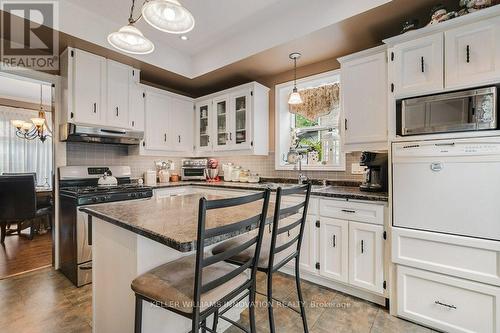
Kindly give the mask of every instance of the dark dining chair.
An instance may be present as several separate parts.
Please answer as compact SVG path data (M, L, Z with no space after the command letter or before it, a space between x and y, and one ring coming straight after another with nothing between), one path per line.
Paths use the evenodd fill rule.
M0 243L4 243L6 234L19 233L26 228L30 228L30 232L29 239L33 239L36 229L34 219L47 216L51 219L52 211L52 207L37 208L37 203L35 185L35 175L4 175L0 176ZM17 230L7 230L7 226L15 223L17 224Z

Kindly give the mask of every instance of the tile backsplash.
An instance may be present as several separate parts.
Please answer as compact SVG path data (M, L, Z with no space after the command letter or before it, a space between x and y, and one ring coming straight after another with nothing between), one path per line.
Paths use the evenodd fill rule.
M172 160L175 164L175 168L179 170L182 157L164 157L128 155L128 146L87 143L80 143L68 142L66 146L67 148L67 165L93 165L97 166L118 165L130 165L133 177L142 177L144 171L154 168L154 161L161 160ZM217 157L220 163L232 162L256 173L263 177L282 178L294 178L298 176L298 171L282 171L274 169L275 158L273 152L266 156L239 156ZM361 181L362 175L351 174L351 164L359 161L360 153L348 153L346 156L346 172L332 171L303 171L309 178L337 180L348 180Z

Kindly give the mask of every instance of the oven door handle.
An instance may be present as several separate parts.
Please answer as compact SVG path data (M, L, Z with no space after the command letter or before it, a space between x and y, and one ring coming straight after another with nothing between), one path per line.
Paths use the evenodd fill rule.
M88 229L87 242L90 247L92 244L92 216L90 215L88 215Z

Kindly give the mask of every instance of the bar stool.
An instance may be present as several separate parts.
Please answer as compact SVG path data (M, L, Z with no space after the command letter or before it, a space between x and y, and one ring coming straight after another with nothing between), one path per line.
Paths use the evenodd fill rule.
M272 301L274 300L300 314L304 328L304 332L308 333L308 328L303 298L300 283L300 253L311 189L311 184L309 184L288 189L282 189L280 186L277 190L273 223L272 232L264 234L261 253L258 263L258 271L264 272L267 276L267 297L269 322L271 333L276 332L275 327ZM292 260L295 260L295 275L296 285L299 302L300 312L293 308L289 307L272 296L272 275ZM211 250L214 255L226 252L228 248L240 246L254 236L252 232L235 238L218 245ZM248 251L243 251L227 260L228 264L243 265L252 254ZM303 200L299 200L295 205L281 208L283 196L297 195L303 195ZM299 219L295 219L297 214L301 215ZM284 238L286 232L289 237Z
M204 197L199 200L198 229L196 248L196 254L184 257L157 267L141 275L133 280L131 287L136 296L135 313L135 332L140 333L142 329L142 302L146 301L190 319L193 323L191 332L198 333L200 328L205 332L216 332L219 317L236 325L245 332L256 333L254 301L255 301L257 263L260 253L270 196L270 190L262 192L248 196L208 201ZM205 245L207 240L211 241L221 236L256 227L256 235L243 244L233 247L212 256L205 253ZM229 214L227 208L240 210L244 209L243 205L247 205L247 209L258 211L256 215L234 223L206 230L207 211L214 211L213 216L217 214ZM250 301L249 305L250 317L250 331L237 323L223 316L223 310L219 315L219 309L227 304L236 304L249 295ZM236 267L224 261L238 254L243 251L252 251L248 260ZM210 315L214 315L214 321L211 329L207 327L206 320ZM235 301L233 300L242 293L246 294ZM249 275L244 271L248 269L251 271Z

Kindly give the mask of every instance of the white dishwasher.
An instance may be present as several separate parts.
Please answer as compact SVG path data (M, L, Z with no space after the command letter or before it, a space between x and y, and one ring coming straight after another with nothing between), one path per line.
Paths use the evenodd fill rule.
M495 240L500 240L500 137L487 137L483 138L405 142L393 143L392 149L393 226L398 227Z

